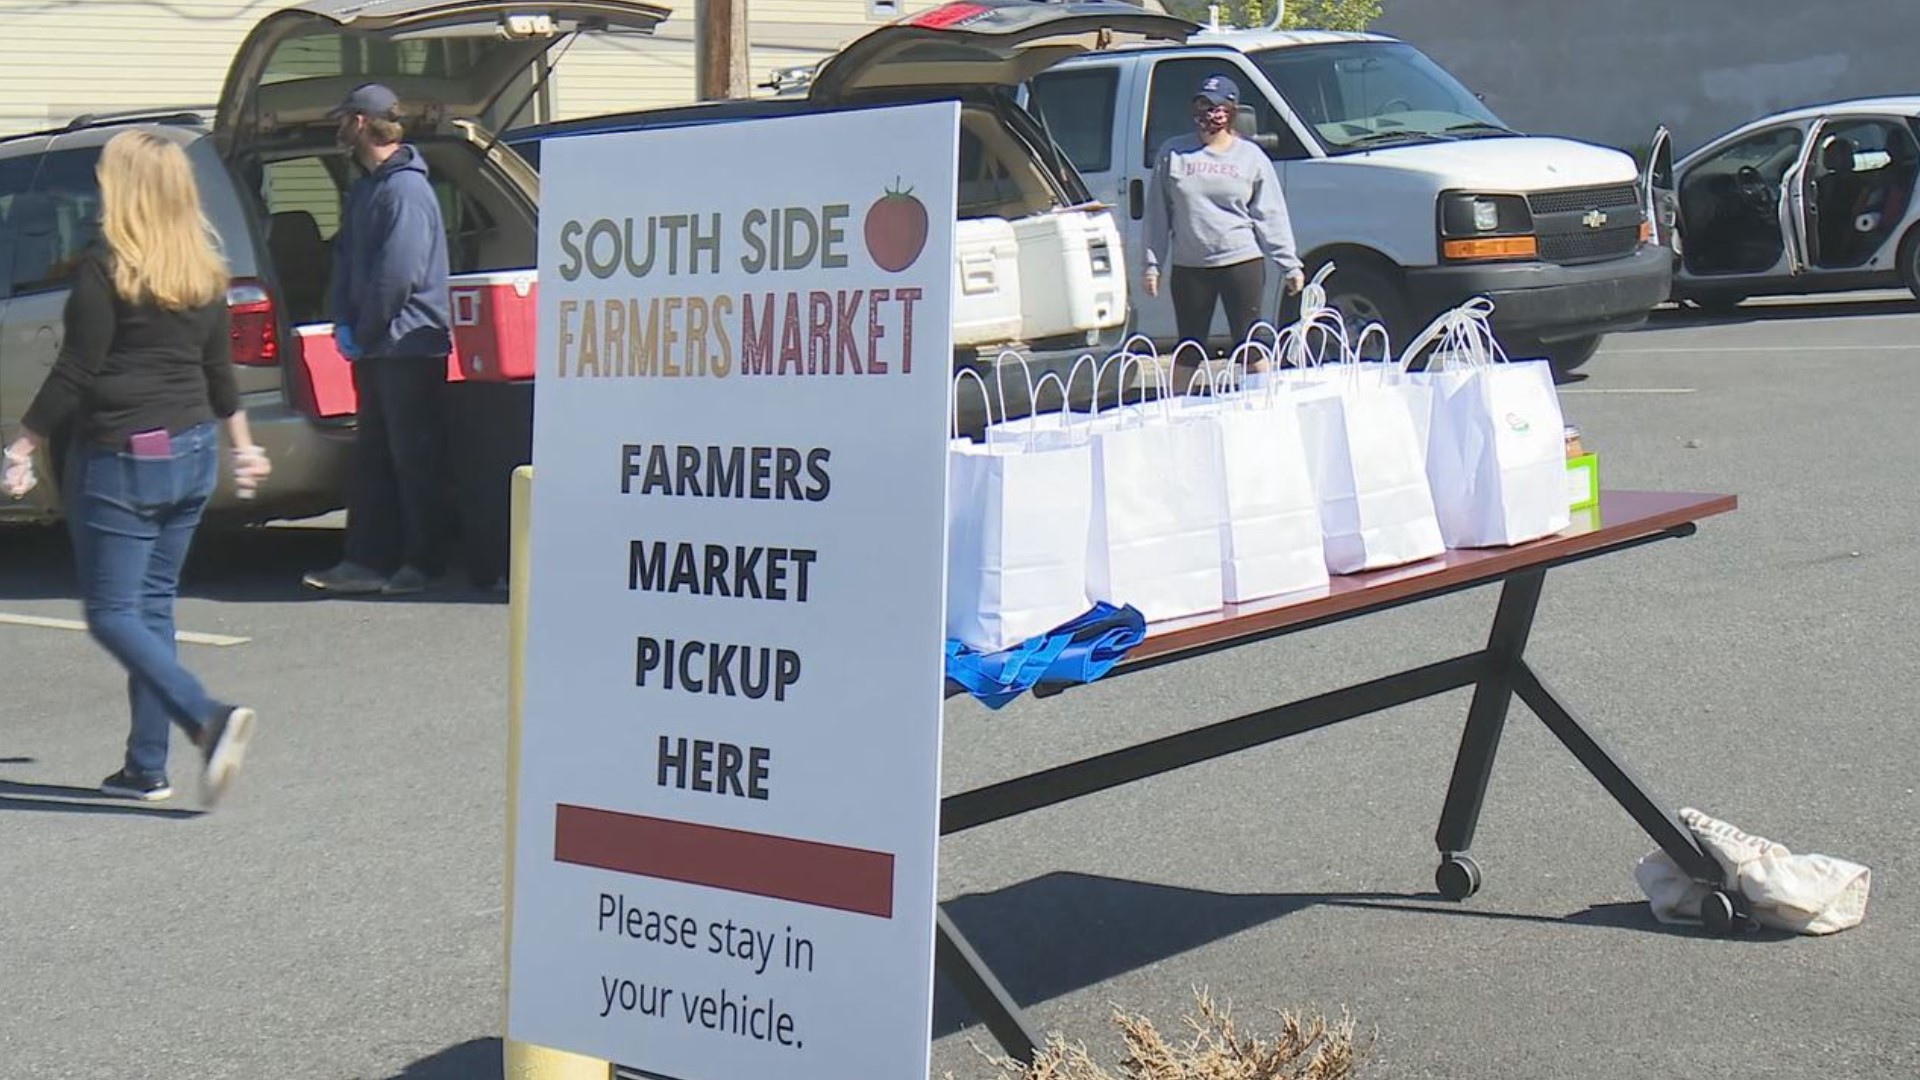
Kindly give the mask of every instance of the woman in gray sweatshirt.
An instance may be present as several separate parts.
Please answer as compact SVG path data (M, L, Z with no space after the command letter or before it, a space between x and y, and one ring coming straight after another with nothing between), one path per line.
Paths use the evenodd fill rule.
M1224 75L1211 75L1200 84L1193 101L1196 131L1169 140L1159 151L1145 212L1145 288L1149 296L1158 296L1163 268L1170 267L1169 287L1180 339L1206 345L1216 305L1223 303L1233 343L1244 342L1259 317L1269 258L1282 270L1289 295L1302 289L1304 277L1279 179L1263 150L1234 133L1233 121L1240 97L1237 85ZM1188 350L1174 373L1176 390L1185 390L1198 367Z

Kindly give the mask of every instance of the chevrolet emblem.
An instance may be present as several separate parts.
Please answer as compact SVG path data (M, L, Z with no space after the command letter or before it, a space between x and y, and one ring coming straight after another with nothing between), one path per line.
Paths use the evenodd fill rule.
M1601 229L1609 220L1609 214L1596 208L1588 211L1581 220L1582 225L1589 229Z

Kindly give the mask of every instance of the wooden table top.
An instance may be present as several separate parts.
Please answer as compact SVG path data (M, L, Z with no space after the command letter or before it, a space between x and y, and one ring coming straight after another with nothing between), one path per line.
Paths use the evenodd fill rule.
M1648 536L1737 509L1734 495L1603 490L1598 507L1573 512L1573 525L1557 535L1513 547L1451 550L1436 558L1398 568L1334 577L1327 588L1228 606L1220 611L1148 625L1147 639L1130 651L1120 668L1199 648L1217 647L1239 638L1267 635L1297 625L1344 615L1365 608L1495 580L1532 567Z

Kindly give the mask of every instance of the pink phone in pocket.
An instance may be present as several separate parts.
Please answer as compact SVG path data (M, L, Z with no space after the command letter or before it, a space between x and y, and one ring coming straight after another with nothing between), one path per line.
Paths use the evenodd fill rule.
M135 433L129 437L129 450L137 458L150 459L167 458L172 457L169 432L164 429L156 429L148 431Z

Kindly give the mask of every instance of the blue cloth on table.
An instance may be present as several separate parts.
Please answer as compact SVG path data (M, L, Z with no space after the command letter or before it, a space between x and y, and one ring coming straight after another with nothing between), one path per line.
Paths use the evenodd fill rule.
M1130 605L1118 607L1103 602L1061 626L994 653L981 653L952 638L945 643L945 675L994 710L1036 687L1091 682L1103 676L1145 637L1145 620L1139 611Z

